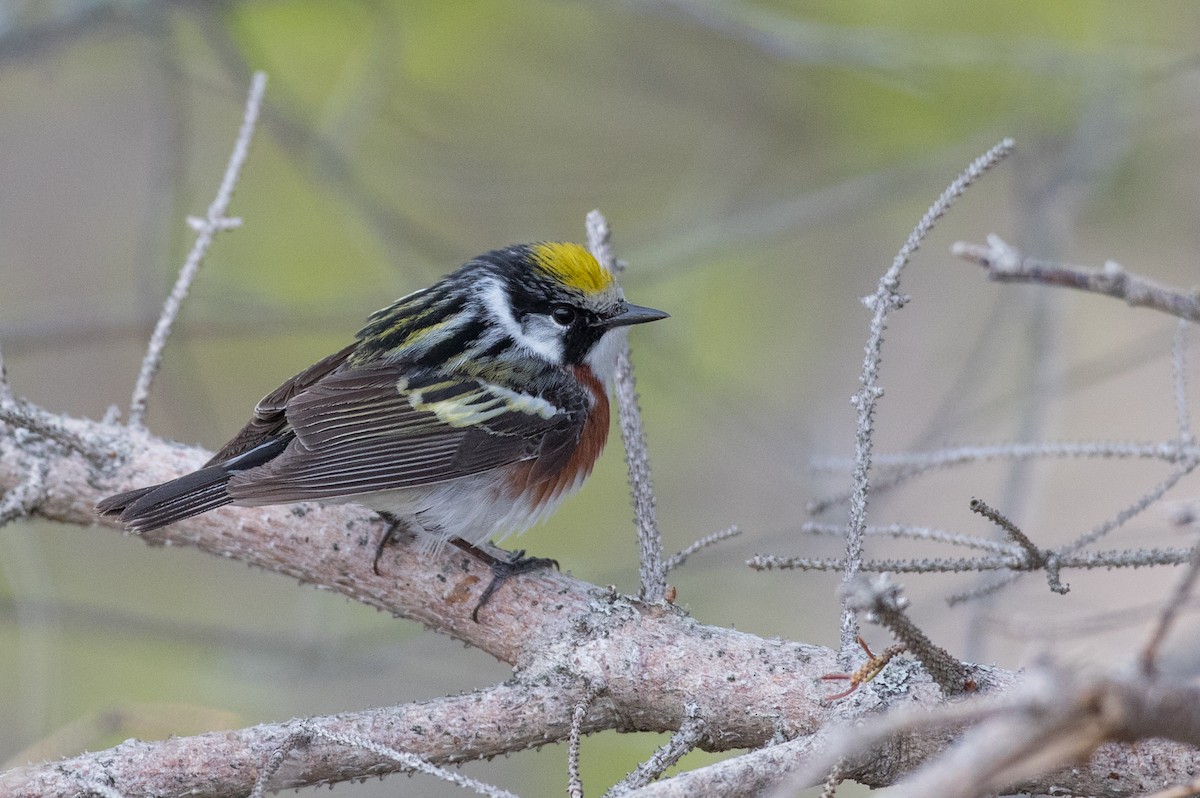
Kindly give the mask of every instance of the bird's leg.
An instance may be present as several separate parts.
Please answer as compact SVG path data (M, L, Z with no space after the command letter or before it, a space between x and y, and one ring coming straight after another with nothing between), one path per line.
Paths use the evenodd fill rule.
M378 514L383 518L387 525L377 544L373 561L373 570L376 575L381 575L378 564L385 546L397 537L398 533L405 532L411 533L411 529L403 518L384 512Z
M472 620L478 623L478 612L488 601L504 581L511 577L536 569L550 567L559 568L559 564L555 559L538 557L526 557L523 549L512 552L510 558L502 559L460 537L453 537L448 542L475 557L490 568L492 572L492 579L482 594L472 613Z

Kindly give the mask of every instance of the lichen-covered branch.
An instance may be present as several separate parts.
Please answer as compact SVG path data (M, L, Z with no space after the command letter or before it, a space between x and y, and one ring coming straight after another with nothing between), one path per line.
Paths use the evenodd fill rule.
M304 721L345 725L345 731L442 764L493 755L568 737L574 710L592 684L606 686L588 712L581 730L678 731L694 719L703 719L705 748L757 748L779 738L805 738L827 727L835 718L814 679L836 668L836 654L828 649L700 624L673 607L637 602L549 570L506 582L476 624L469 619L475 596L489 577L472 559L448 552L431 559L399 546L381 561L382 576L373 574L370 554L381 525L369 511L347 506L315 507L225 508L161 529L146 541L188 545L255 565L422 622L520 666L520 678L467 696ZM142 779L171 779L176 788L202 796L249 792L260 769L297 728L287 723L157 742L126 743L107 751L0 775L0 794L71 796L88 780L106 783L124 795L141 794ZM45 467L45 497L34 509L39 516L116 535L118 528L93 516L92 503L107 493L191 470L209 453L172 444L127 426L54 416L55 427L94 455L123 463L118 479L72 447L38 444L37 435L19 434L10 423L0 423L0 490L8 492L28 477L18 453L37 455ZM310 746L288 784L322 783L403 769L399 763L356 747L321 743ZM890 775L857 767L847 777L882 785L949 743L936 735L917 746L911 738L888 753ZM414 718L451 727L465 716L472 730L443 739L410 734ZM915 675L902 700L934 707L942 701L937 687ZM1014 676L997 670L979 678L981 691L1004 689ZM852 714L879 710L877 699L860 707L848 700ZM1096 778L1086 767L1078 778ZM196 763L183 772L180 761Z

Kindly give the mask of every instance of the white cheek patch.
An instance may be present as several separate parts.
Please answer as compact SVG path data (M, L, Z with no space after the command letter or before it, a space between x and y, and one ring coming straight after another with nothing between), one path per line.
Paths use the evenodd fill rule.
M563 336L565 332L564 328L554 322L547 316L543 314L528 314L523 327L524 337L521 341L553 363L562 363L564 355Z
M553 324L547 316L533 316L524 328L513 316L507 291L501 283L494 279L488 279L482 287L479 294L492 316L517 343L542 358L553 363L562 363L563 347L560 328Z
M628 327L619 327L607 331L586 355L584 361L607 388L611 388L615 374L617 359L619 353L627 337Z

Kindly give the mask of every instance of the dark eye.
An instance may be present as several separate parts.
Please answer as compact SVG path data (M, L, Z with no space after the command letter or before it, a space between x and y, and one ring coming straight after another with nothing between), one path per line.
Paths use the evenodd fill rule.
M555 322L564 327L570 326L577 319L577 311L572 307L568 305L556 305L551 312L551 316Z

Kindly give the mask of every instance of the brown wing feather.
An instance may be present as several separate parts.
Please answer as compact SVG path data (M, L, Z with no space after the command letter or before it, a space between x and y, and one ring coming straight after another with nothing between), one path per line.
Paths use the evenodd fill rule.
M457 402L467 415L476 407L501 407L499 415L465 426L450 425L431 410L413 405L412 388L398 386L398 369L384 365L363 369L333 371L286 402L287 427L296 435L284 452L266 464L236 474L229 482L230 496L243 503L273 503L325 499L434 484L546 455L558 459L578 437L585 417L586 398L567 383L555 404L563 409L549 418L501 403L487 404L498 397L477 380L434 376L427 383L440 402Z

